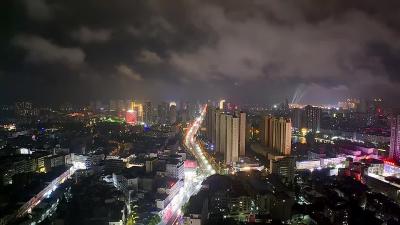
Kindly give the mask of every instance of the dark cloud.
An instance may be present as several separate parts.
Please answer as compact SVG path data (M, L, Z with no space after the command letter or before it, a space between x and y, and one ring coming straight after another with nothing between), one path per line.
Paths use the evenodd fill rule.
M24 0L24 3L26 8L26 12L29 17L34 20L41 21L46 21L51 19L53 15L51 7L46 2L45 0L37 0L33 1L29 0Z
M124 64L119 64L121 65L116 66L116 69L119 74L127 78L135 81L139 81L143 80L142 74L141 76L138 72L137 72L131 68Z
M143 49L145 50L140 51L140 52L137 58L137 61L142 63L149 64L159 64L163 62L163 59L155 52L153 52L149 50Z
M74 31L71 33L71 37L83 43L88 43L95 42L100 43L109 41L111 39L112 31L107 29L98 29L96 30L88 28L84 26L79 29Z
M18 47L22 48L27 51L26 57L26 61L34 63L58 63L75 66L83 63L85 58L85 53L79 48L68 48L59 46L43 38L36 36L29 36L19 35L14 38L12 42Z
M222 97L231 98L235 101L274 102L287 98L291 98L300 85L302 92L301 102L332 103L344 97L383 97L389 100L400 97L399 88L400 30L400 2L395 0L380 2L372 0L329 0L325 1L311 0L273 0L269 1L253 0L242 1L206 0L150 0L146 1L118 0L111 3L105 0L65 1L54 2L17 0L12 3L5 32L8 39L1 43L3 59L6 54L8 59L0 63L0 70L4 73L0 86L13 84L31 76L40 77L43 89L55 87L50 77L57 77L65 82L57 88L64 94L55 94L59 99L76 100L77 93L83 93L78 99L108 98L129 96L146 98L198 98L205 99ZM20 90L22 96L32 96L28 86L26 90Z

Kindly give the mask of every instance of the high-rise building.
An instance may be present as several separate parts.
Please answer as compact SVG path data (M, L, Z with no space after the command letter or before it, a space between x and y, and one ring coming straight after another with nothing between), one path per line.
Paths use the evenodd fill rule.
M213 142L214 146L216 152L221 152L220 149L220 125L221 115L222 115L220 111L218 110L216 110L215 115L215 134L213 133L214 139L215 137L215 142Z
M270 160L270 171L272 174L276 174L284 179L286 183L293 183L294 179L296 163L295 157L287 156L285 157L274 160Z
M136 125L138 121L137 120L137 111L135 110L128 110L127 112L126 110L125 119L126 123L133 125Z
M305 127L306 128L310 131L314 133L318 133L320 130L321 112L321 108L315 107L309 105L307 106L306 106L304 110L305 110L303 115L304 117L303 119Z
M390 148L389 157L397 162L400 162L400 115L397 115L393 117L391 123L391 129Z
M359 104L358 105L356 111L357 109L357 112L363 113L367 113L368 109L368 103L366 99L361 99Z
M240 127L240 118L236 117L232 117L232 122L230 134L231 136L231 147L232 148L228 149L227 155L231 155L230 156L231 161L227 161L226 163L237 162L239 159L239 151Z
M208 140L208 141L212 142L212 136L213 132L212 132L214 127L212 126L213 124L213 113L215 116L215 109L211 106L207 106L206 116L205 119L206 137Z
M136 112L137 116L137 122L141 123L142 121L143 123L143 105L134 101L130 101L129 103L129 107L128 105L127 110L132 110Z
M225 106L225 104L226 100L220 100L219 103L219 108L220 110L224 110Z
M176 103L174 104L170 104L169 109L169 113L168 111L169 118L168 120L170 124L175 124L177 120L177 108Z
M360 103L360 100L358 99L347 99L346 101L342 101L338 102L338 106L340 109L347 110L355 111L358 107Z
M148 101L149 102L145 102L143 112L143 119L146 124L152 124L153 122L153 112L152 103Z
M221 114L219 120L219 148L218 148L220 153L224 154L226 152L227 134L226 136L227 126L227 114Z
M302 127L303 129L302 118L302 114L303 110L300 108L293 108L291 111L291 115L292 127L296 128L300 130Z
M261 128L261 140L262 144L270 149L275 151L280 154L285 155L290 155L291 151L291 123L290 119L287 119L282 117L278 118L270 116L265 116L262 123Z
M242 112L236 111L234 116L225 112L212 106L208 106L204 125L206 129L206 136L209 141L214 145L214 151L224 156L224 160L226 164L230 164L239 160L239 156L245 156L246 130L246 114Z
M197 109L196 104L190 103L188 103L187 106L188 114L190 119L191 119L195 118L197 113Z
M269 132L268 131L268 122L269 116L263 116L261 120L260 129L260 133L259 135L261 144L265 146L268 146L268 136L267 136Z
M177 121L181 122L182 123L186 123L190 120L189 116L188 103L185 101L180 101L179 107L177 113Z
M184 162L176 159L171 159L167 162L166 167L166 172L167 176L179 179L179 180L184 178Z
M375 98L371 101L370 101L368 109L369 113L370 113L375 116L379 116L383 115L383 99L379 98Z
M236 114L236 115L239 119L239 155L241 156L245 156L246 135L246 125L247 127L246 120L246 113L237 111Z
M220 110L212 106L208 106L205 119L206 135L206 136L208 140L209 141L215 145L216 145L217 141L217 129L219 130L218 126L216 126L220 124L219 123ZM218 149L218 148L219 147L215 148ZM218 119L217 117L218 115Z
M214 108L213 107L213 111L211 115L211 141L214 145L216 142L216 125L217 123L216 118L218 114L219 116L219 110L218 110Z
M163 124L165 124L167 122L168 112L169 106L167 102L163 102L159 104L157 108L158 116L158 123Z
M220 124L218 131L219 131L219 147L218 149L220 153L224 155L224 162L227 164L238 161L239 155L239 118L233 116L228 114L220 114L219 118Z
M233 117L230 115L226 115L226 147L224 150L224 155L225 163L228 164L231 162L232 162L233 142L232 144L233 138Z

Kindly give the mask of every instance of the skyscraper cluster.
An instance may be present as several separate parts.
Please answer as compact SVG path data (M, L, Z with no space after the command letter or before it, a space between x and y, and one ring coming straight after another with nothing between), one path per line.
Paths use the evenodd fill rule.
M103 102L99 100L90 102L89 109L96 112L106 112L111 115L116 116L122 119L123 118L130 124L144 123L148 125L157 124L174 124L177 122L183 122L185 123L195 117L198 112L198 104L181 101L178 105L176 102L167 102L163 101L156 104L149 101L141 102L130 100L118 99L120 100L110 100L108 104L103 104ZM19 111L22 115L29 106L25 107L22 103Z
M299 129L305 128L309 131L315 133L316 133L320 132L321 122L321 112L322 112L321 108L308 105L302 109L300 108L293 108L291 111L291 118L293 127Z
M262 144L270 150L272 150L281 155L290 155L291 151L291 145L292 127L290 119L281 117L265 116L261 125L260 134Z
M205 123L206 131L206 136L209 141L213 144L216 152L223 155L225 164L231 164L238 161L240 156L245 156L245 144L246 122L246 113L238 111L236 111L233 113L228 113L218 108L214 108L213 106L208 106L207 111Z

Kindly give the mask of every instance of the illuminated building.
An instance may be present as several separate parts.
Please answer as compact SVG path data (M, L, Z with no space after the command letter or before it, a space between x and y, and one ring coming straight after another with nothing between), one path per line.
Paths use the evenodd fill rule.
M400 115L398 115L393 118L392 117L391 125L391 129L390 148L389 157L399 164L400 160Z
M291 151L291 123L290 119L271 117L273 116L265 116L261 128L261 140L262 144L270 149L274 150L278 153L285 155L290 155Z
M222 115L219 110L216 110L215 115L215 135L213 132L213 138L215 138L215 142L212 143L216 146L215 147L216 152L220 152L220 123L221 115Z
M383 115L383 100L380 98L374 98L371 107L371 111L372 111L374 115L378 115L379 116Z
M179 160L173 159L172 159L168 161L166 165L166 175L173 178L178 178L176 179L180 180L184 178L184 162Z
M132 191L136 191L137 192L139 184L139 177L135 176L135 175L128 172L129 170L127 169L120 173L113 173L113 183L116 188L121 191L130 199L129 193Z
M321 160L308 160L304 161L297 161L296 164L296 169L301 170L313 170L321 167Z
M397 166L393 161L389 160L384 160L384 175L387 176L392 176L399 175L400 173L400 166Z
M86 169L91 169L93 165L94 166L98 165L101 161L103 161L105 157L104 154L96 155L80 155L72 153L68 156L66 156L66 164L74 165L72 166L76 169L81 169L85 170Z
M207 109L205 120L206 130L206 136L208 140L209 141L214 144L217 145L217 128L219 131L219 127L216 125L220 123L219 122L220 110L212 106L208 106ZM218 148L217 146L217 150L218 152Z
M208 141L212 143L216 152L224 155L224 161L228 164L238 161L239 156L245 156L246 129L246 114L242 112L236 111L234 115L222 113L220 109L217 109L212 106L207 106L207 110L205 118L206 138L207 136Z
M219 109L223 110L224 108L224 102L225 104L226 100L220 100L219 105Z
M214 145L216 142L216 117L219 112L217 109L213 108L210 118L211 120L210 126L211 125L211 141Z
M276 174L283 178L284 178L287 183L293 183L294 179L296 163L296 161L294 157L289 156L276 160L271 160L270 165L270 171L272 174Z
M360 100L358 99L347 99L346 101L342 102L338 102L338 107L345 110L356 110L359 104L360 104Z
M221 113L220 122L220 147L219 151L224 154L224 160L226 164L229 164L234 161L238 159L238 141L237 143L238 135L238 120L236 119L234 120L232 115L222 114Z
M133 110L128 110L125 115L125 119L126 123L133 125L136 125L138 121L137 120L137 111Z
M177 105L177 103L173 101L172 100L169 104L169 107L174 106L176 107Z
M239 155L239 128L240 124L239 122L239 118L228 114L221 114L217 114L219 125L216 129L216 136L219 137L216 144L220 145L217 148L219 153L223 154L225 163L228 164L238 161Z
M216 134L219 136L219 141L218 139L219 144L219 148L218 148L220 153L224 154L226 151L226 145L227 139L226 141L227 134L226 136L227 124L227 115L225 114L221 114L219 118L219 128L218 133L220 134Z
M183 181L168 177L158 178L157 183L159 184L157 188L157 196L155 201L156 203L156 207L159 209L165 209L171 201L179 192L183 187Z
M321 112L321 108L315 107L309 105L305 107L304 115L304 119L303 119L305 127L306 128L310 131L314 133L318 133L320 130Z
M257 161L254 159L246 157L240 157L239 161L235 164L234 169L235 167L235 171L247 171L256 170L261 171L265 169L265 166L261 163L258 161Z
M129 110L132 110L136 112L136 119L137 123L139 123L143 122L143 105L135 102L131 100Z
M193 160L185 160L184 163L184 168L187 169L196 169L198 166L197 161Z
M225 151L225 163L228 164L238 161L239 154L238 150L239 144L239 118L228 115L227 118L227 132L226 130L227 138L227 147Z

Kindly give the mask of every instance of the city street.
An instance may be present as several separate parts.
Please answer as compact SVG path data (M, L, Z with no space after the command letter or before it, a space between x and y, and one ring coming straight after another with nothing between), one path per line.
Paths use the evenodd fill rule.
M200 146L196 141L195 137L200 127L205 115L206 111L206 107L204 107L201 114L198 118L194 120L193 124L189 127L184 142L186 149L192 153L196 158L199 168L200 173L196 176L196 172L190 171L185 171L185 182L184 186L163 211L163 219L162 223L167 225L174 224L181 224L182 220L182 214L181 209L184 204L188 202L191 196L197 194L201 187L201 184L205 178L215 173L215 171L205 157L202 152Z

